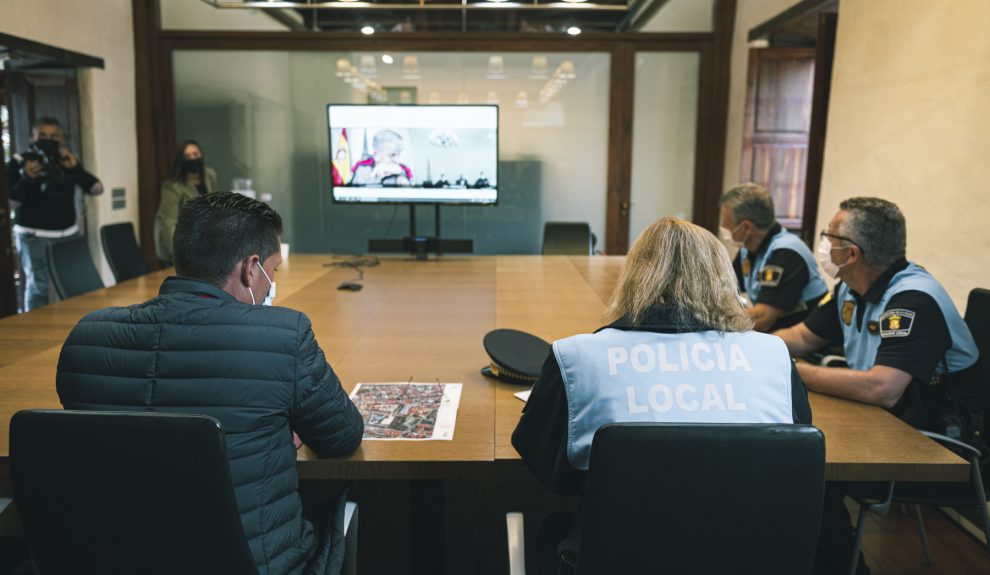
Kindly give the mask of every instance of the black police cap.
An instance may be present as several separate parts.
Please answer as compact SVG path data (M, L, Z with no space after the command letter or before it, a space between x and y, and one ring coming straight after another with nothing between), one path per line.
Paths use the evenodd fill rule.
M486 334L483 341L484 347L491 360L490 365L482 368L481 374L512 383L532 385L536 381L551 348L550 344L538 337L522 331L510 329L497 329Z

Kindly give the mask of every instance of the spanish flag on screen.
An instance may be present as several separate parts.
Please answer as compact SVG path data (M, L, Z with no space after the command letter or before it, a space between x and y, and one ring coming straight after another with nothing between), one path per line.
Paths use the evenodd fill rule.
M339 186L346 185L352 178L352 173L350 157L349 145L346 128L344 128L341 133L332 161L332 168L333 186Z

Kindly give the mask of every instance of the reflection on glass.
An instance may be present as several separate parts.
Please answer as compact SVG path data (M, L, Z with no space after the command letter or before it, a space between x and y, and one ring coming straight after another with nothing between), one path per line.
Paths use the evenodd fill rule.
M272 204L284 218L285 240L298 252L366 251L368 238L401 237L409 227L404 207L333 204L330 195L333 167L343 175L374 148L364 133L348 133L350 153L339 159L329 151L339 148L340 134L328 135L326 105L379 103L442 104L499 102L498 171L485 177L500 182L497 207L442 207L444 236L474 239L476 253L540 253L544 221L587 221L598 238L604 238L608 146L609 58L607 53L536 54L532 53L389 53L375 52L219 51L175 51L173 63L178 138L195 138L211 151L210 164L217 169L220 183L251 177L255 188L272 194ZM440 174L437 166L422 166L434 179L474 182L481 176L473 172ZM418 230L433 228L432 210L419 210ZM542 104L537 96L555 79L554 97ZM493 68L506 76L495 81L487 77ZM386 55L399 65L388 66Z
M688 220L692 219L698 87L699 57L696 53L654 53L637 53L634 110L631 203L629 239L631 244L644 228L658 218L666 216L676 216Z

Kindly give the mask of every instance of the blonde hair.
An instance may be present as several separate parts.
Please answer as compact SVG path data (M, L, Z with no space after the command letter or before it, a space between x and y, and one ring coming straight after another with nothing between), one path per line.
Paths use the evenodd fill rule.
M624 317L634 325L640 325L651 305L678 306L681 315L680 321L685 323L693 320L706 328L727 332L746 331L752 329L753 323L737 298L738 284L726 250L713 234L698 226L675 217L666 217L656 221L639 235L622 267L617 285L611 296L606 312L606 321L611 322Z

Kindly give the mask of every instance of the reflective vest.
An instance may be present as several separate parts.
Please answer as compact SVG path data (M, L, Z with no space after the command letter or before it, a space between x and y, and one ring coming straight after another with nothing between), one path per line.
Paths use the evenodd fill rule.
M792 403L791 360L783 341L775 336L753 332L725 333L714 331L672 334L606 328L594 334L583 334L556 341L553 350L560 368L568 403L568 460L573 468L587 471L593 435L604 424L623 422L793 423Z
M865 305L862 330L858 321L857 302L849 287L844 283L840 284L837 294L837 308L843 336L847 364L854 369L864 371L871 369L875 362L877 350L883 338L906 337L913 327L915 311L903 309L884 310L893 295L906 291L921 291L933 297L944 316L952 341L952 345L945 358L949 373L959 372L973 365L978 357L978 352L970 331L942 285L920 266L910 263L907 267L893 276L881 299L874 304L861 299L860 305ZM945 374L945 367L941 361L933 375Z
M806 302L822 296L828 292L828 287L820 274L818 265L812 253L802 240L785 229L781 229L779 233L773 236L764 252L757 255L749 272L743 274L743 287L755 305L760 291L764 284L773 285L774 281L779 282L784 270L765 269L765 264L776 249L790 249L799 254L804 261L809 273L809 278L801 293L801 301ZM740 262L747 262L748 250L744 247L740 249ZM760 275L769 272L770 277L764 277Z

